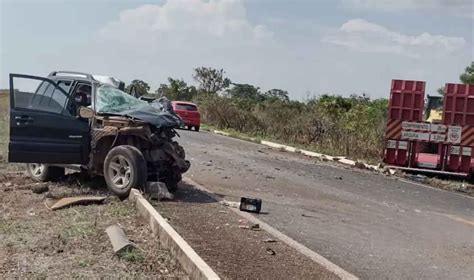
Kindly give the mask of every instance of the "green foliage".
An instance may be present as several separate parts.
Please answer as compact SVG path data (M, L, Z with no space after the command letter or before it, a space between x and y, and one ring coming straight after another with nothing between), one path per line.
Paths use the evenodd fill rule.
M289 102L289 94L287 91L279 89L271 89L264 94L266 98L283 101L284 102Z
M132 86L135 86L135 89L138 96L146 95L150 90L150 86L145 82L141 80L136 79L132 81L125 89L126 92L130 92Z
M462 83L467 84L474 85L474 60L469 67L468 65L465 69L465 72L460 75L460 79Z
M335 96L326 94L306 102L292 101L267 94L261 94L256 87L249 85L235 85L223 96L201 96L198 100L204 122L222 129L230 129L256 137L269 138L298 146L311 147L315 149L336 154L343 154L351 157L369 159L378 159L383 148L383 137L386 119L387 99L372 100L364 95L360 96L354 95L350 97Z
M160 96L165 96L171 100L176 100L189 101L193 99L197 94L197 89L193 86L188 86L186 82L182 80L178 79L168 78L169 84L161 84L159 88L155 92Z
M437 89L437 93L442 96L444 96L445 91L444 93L444 87L441 87Z
M225 75L225 71L221 68L220 70L208 67L201 67L194 69L195 73L193 75L194 80L199 83L199 90L204 93L209 94L214 94L218 93L229 86L231 82Z

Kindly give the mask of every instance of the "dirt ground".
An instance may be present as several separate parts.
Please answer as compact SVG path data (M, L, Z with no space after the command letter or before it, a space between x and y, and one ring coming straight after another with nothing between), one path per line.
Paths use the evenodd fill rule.
M115 197L108 197L103 204L75 206L54 211L49 210L44 203L49 197L61 197L82 194L107 195L105 187L97 187L97 182L85 183L83 179L75 174L69 175L66 182L48 184L50 191L42 194L35 194L30 190L36 184L19 172L0 171L0 278L7 279L72 279L109 278L188 279L179 265L158 243L152 236L151 230L135 212L135 208L127 201L122 202ZM119 257L114 255L113 250L105 229L112 224L119 224L124 230L129 239L136 243L138 249Z
M224 279L339 279L319 265L264 231L242 228L238 226L251 226L252 224L211 198L207 194L181 182L175 201L155 203L155 206L158 210L209 265ZM273 239L278 242L266 242Z

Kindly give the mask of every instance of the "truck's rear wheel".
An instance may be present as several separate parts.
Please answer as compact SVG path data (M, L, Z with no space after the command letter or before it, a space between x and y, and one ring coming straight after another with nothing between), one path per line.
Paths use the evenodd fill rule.
M48 164L32 163L28 163L27 166L27 172L30 177L35 180L41 182L52 181L56 181L63 177L65 173L65 169L61 167L52 166L46 165Z
M123 145L121 146L117 146L110 150L105 159L104 164L104 175L108 188L121 199L127 197L132 187L135 188L143 189L145 186L147 178L147 165L143 155L135 146Z

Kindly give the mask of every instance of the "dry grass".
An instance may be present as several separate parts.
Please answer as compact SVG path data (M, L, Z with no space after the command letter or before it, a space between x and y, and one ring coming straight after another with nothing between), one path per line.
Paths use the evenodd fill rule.
M5 174L0 172L1 217L0 222L0 274L2 279L69 279L74 278L93 279L163 279L187 279L174 258L161 248L158 241L154 238L148 225L137 214L131 202L112 197L107 198L104 204L96 205L79 205L55 211L49 210L43 203L48 196L71 196L77 194L77 185L66 182L49 184L50 193L40 195L32 193L26 185L31 184L31 180L20 175ZM115 256L105 229L112 224L120 224L129 239L136 244L139 249L128 252L122 256ZM104 185L100 188L82 188L80 194L102 195L107 192Z
M0 163L5 162L7 157L7 152L8 148L7 147L9 132L9 127L8 122L9 116L8 111L9 113L9 96L7 91L5 90L0 90Z

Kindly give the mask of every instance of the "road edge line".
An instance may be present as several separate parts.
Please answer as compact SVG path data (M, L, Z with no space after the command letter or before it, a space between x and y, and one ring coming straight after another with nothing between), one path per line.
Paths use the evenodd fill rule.
M300 253L304 255L320 265L324 268L333 273L337 276L341 278L341 280L358 280L359 278L333 263L321 255L312 250L288 236L278 230L270 225L262 221L258 218L249 213L240 211L240 210L235 208L229 207L230 210L253 223L259 224L260 228L261 228L280 240ZM186 183L200 190L205 192L214 199L218 202L224 200L223 199L205 187L188 177L184 177L183 180Z
M184 271L188 274L191 279L221 279L212 269L194 250L172 227L158 212L142 195L140 191L136 189L131 189L129 196L129 200L133 202L138 212L145 220L149 220L149 224L153 233L158 239L160 243L165 249L169 251L172 256L175 257L182 267Z

